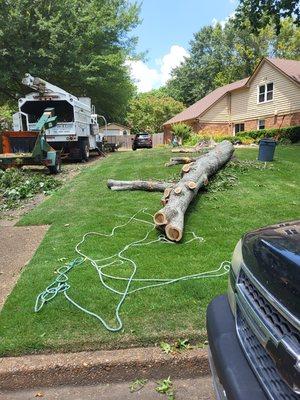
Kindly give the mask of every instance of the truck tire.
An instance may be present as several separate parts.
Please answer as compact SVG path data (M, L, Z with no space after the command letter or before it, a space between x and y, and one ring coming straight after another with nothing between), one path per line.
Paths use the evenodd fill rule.
M50 174L57 174L61 172L62 163L61 158L60 152L56 152L56 159L55 164L54 166L50 166L48 167Z
M81 159L85 161L88 161L90 155L89 144L88 140L81 140L80 143L80 147Z

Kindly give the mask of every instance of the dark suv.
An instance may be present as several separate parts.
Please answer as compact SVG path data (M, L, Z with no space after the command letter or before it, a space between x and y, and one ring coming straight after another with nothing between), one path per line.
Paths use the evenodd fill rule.
M139 148L152 148L152 138L150 134L146 133L139 133L137 134L136 134L133 140L132 146L132 150L135 150Z
M238 243L233 254L232 265L229 278L228 295L215 298L210 304L207 311L207 327L210 350L210 362L217 399L242 400L269 400L300 400L300 221L293 221L259 229L246 234Z

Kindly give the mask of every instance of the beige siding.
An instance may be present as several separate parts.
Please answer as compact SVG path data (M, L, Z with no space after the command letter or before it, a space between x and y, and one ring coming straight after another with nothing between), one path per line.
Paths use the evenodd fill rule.
M231 96L231 117L232 121L238 121L269 116L277 114L282 114L294 112L300 110L300 86L293 82L280 72L276 68L265 62L257 74L252 80L249 88L232 92ZM265 103L257 104L257 98L258 86L269 82L274 82L274 88L273 101Z
M199 118L200 123L201 122L226 122L229 120L228 107L228 95L225 96L218 101L206 112Z

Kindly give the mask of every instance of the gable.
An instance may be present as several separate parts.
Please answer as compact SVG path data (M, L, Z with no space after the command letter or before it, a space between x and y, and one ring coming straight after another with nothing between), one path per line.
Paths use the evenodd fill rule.
M275 67L270 62L264 61L256 72L249 81L248 87L238 91L233 91L231 95L231 112L233 120L242 120L254 118L260 118L266 116L282 114L300 110L300 89L299 85ZM272 82L274 83L274 89L273 100L265 103L258 103L257 95L259 85Z

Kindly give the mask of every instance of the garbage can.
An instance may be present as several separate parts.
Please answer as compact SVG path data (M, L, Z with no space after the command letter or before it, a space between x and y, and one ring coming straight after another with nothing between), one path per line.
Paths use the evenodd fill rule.
M258 160L261 161L266 162L273 161L275 150L277 143L274 139L270 138L263 138L265 139L261 139L259 143L259 149Z

